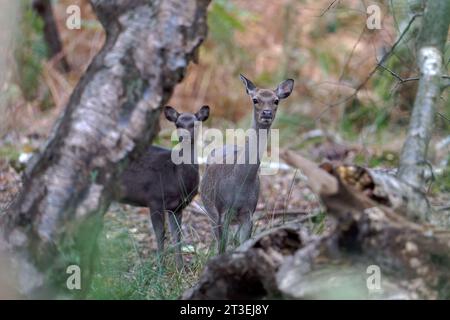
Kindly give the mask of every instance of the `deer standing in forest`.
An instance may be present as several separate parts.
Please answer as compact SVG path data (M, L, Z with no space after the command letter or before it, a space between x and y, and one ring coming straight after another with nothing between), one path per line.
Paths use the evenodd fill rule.
M293 89L294 81L290 79L281 82L275 90L257 88L252 82L242 75L239 75L253 103L253 110L252 129L255 134L251 134L246 138L244 150L235 145L213 150L208 158L207 165L200 187L200 192L205 209L212 221L213 229L217 242L218 253L223 253L227 245L229 224L236 219L240 225L239 236L240 243L250 238L253 226L252 216L257 204L260 186L259 175L259 169L262 156L266 148L268 133L275 117L279 101L288 97ZM235 162L230 164L227 160L231 156ZM252 157L256 161L251 161Z
M165 117L176 125L180 142L190 143L190 156L189 163L175 164L172 158L172 150L157 146L150 146L142 156L131 163L120 176L119 183L120 193L119 202L136 206L149 207L150 215L157 242L158 255L164 251L165 229L165 213L167 212L169 220L169 227L175 250L177 268L183 268L183 261L181 250L181 235L182 211L192 200L198 192L199 176L196 147L195 126L198 121L205 121L209 116L209 106L204 106L196 113L178 113L173 107L165 106L164 111Z

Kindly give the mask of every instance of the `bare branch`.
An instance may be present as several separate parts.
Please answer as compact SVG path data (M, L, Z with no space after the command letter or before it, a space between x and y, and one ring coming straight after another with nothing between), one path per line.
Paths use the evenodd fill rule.
M392 55L396 48L401 42L408 31L412 25L416 18L422 16L422 14L415 14L411 19L400 36L397 40L392 46L389 51L385 53L381 59L377 64L362 82L356 87L354 93L343 99L337 102L330 104L319 113L315 120L319 120L327 111L333 107L349 101L353 99L357 95L360 90L364 88L373 75L378 71L379 65L382 65Z
M336 2L338 2L338 4L340 0L333 0L322 12L318 17L321 17L325 15L326 13L327 12L333 7Z

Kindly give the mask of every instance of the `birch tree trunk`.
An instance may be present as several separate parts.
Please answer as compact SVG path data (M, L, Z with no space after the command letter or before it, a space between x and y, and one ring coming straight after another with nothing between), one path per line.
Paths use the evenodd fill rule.
M443 51L446 42L450 21L450 2L447 0L429 0L426 5L422 27L418 40L417 51L417 63L421 71L419 86L414 105L407 137L400 158L398 177L418 190L423 190L427 181L431 178L431 174L430 167L427 163L427 157L428 145L431 138L435 115L435 111L441 91L441 79L442 73Z
M55 126L48 141L40 154L34 157L26 170L23 189L11 209L0 217L0 249L7 253L18 280L20 294L29 297L59 297L73 294L66 287L67 274L66 270L69 265L80 265L82 278L80 295L84 295L89 286L96 247L97 236L102 226L102 217L109 205L113 194L113 183L128 157L136 155L151 141L155 133L161 107L167 102L176 84L182 80L187 66L206 35L206 11L210 0L157 0L153 1L137 0L91 0L92 5L107 34L105 45L93 61L73 92L65 110Z

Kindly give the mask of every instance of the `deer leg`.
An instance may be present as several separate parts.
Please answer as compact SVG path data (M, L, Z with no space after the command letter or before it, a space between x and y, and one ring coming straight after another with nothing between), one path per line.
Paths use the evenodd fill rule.
M251 212L248 211L239 216L239 222L240 226L239 233L239 240L240 244L241 244L247 240L250 239L252 232L253 227L253 223L251 218L252 216Z
M182 248L181 237L182 231L181 227L182 221L182 210L176 211L168 211L169 221L169 226L172 240L175 250L176 264L178 270L182 270L183 266L183 259L181 250Z
M158 255L160 255L164 252L165 230L165 221L164 210L161 208L156 207L151 205L150 210L150 216L153 228L154 231L156 236L157 246Z
M206 212L208 216L210 219L211 224L211 228L215 237L216 241L217 249L217 253L219 254L224 252L226 247L222 245L223 241L223 229L221 215L214 205L209 202L204 198L203 197L203 202L205 206Z
M223 217L223 221L224 222L220 221L220 229L219 229L221 234L219 239L220 239L219 243L218 244L219 249L219 253L225 253L228 242L229 234L231 223L235 215L236 211L229 209L224 213L219 216Z

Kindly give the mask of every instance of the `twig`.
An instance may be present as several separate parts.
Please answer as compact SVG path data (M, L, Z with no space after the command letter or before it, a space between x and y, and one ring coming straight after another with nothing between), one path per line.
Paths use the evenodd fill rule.
M399 75L390 69L385 66L381 64L378 65L378 66L390 73L390 74L398 80L398 82L396 85L402 84L413 81L419 81L421 77L417 77L403 78ZM450 119L441 113L437 111L436 110L437 115L449 122L450 122ZM441 77L444 79L449 79L450 77L450 76L444 75Z
M450 119L446 117L446 116L441 113L437 111L436 113L443 119L449 122L450 122Z
M268 212L269 211L263 210L258 210L254 212L254 216L253 220L257 220L268 219L272 218L274 216L295 216L300 215L309 216L308 212L298 209L293 209L289 210L276 210Z
M325 13L329 11L333 5L337 2L339 2L339 0L333 0L327 7L327 8L323 10L323 12L317 17L321 17L325 15Z
M412 81L417 81L421 79L418 77L403 78L399 75L387 67L381 64L378 64L378 66L387 71L398 80L399 83L401 84Z
M421 77L417 77L403 78L399 75L387 67L381 64L378 64L378 66L387 71L398 80L400 84L401 84L412 81L419 81ZM443 74L442 79L450 79L450 76L444 75Z
M365 87L365 86L378 69L379 65L382 65L392 54L396 48L400 43L403 39L406 34L417 17L422 16L422 14L415 14L410 20L404 30L400 36L390 49L389 51L385 53L381 59L373 69L368 75L363 82L360 83L355 89L354 93L340 101L330 104L319 113L315 120L319 120L329 109L333 107L341 104L347 102L355 97L360 90Z

